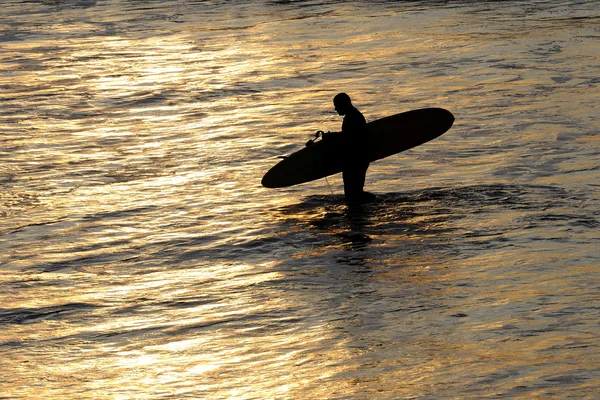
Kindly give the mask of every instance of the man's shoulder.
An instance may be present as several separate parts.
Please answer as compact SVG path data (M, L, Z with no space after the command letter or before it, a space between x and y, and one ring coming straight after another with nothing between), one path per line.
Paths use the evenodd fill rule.
M347 115L349 118L357 122L366 122L364 115L356 108L354 108L350 110L350 111Z

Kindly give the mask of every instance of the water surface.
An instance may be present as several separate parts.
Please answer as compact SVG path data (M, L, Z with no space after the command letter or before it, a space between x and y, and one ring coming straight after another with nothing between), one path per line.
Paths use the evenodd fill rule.
M6 1L0 13L0 317L1 397L25 399L140 398L348 399L447 398L593 398L600 388L599 312L600 286L599 110L600 13L595 1L416 2L298 1ZM357 208L344 204L341 176L280 190L261 188L260 177L282 156L300 148L316 130L338 130L341 124L330 101L340 90L349 93L368 120L422 107L445 107L457 117L453 128L435 141L370 166L366 188L379 196L376 202Z

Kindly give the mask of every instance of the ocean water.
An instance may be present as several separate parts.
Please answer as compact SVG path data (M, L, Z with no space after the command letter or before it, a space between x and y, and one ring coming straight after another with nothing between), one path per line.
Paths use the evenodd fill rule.
M398 1L3 0L0 15L0 399L368 399L596 398L600 388L600 8L596 0L550 1ZM316 130L338 130L342 122L333 110L332 97L345 90L368 120L423 107L445 107L457 117L453 129L430 143L371 164L365 185L378 199L359 208L345 205L340 175L285 189L265 189L259 184L263 174L283 156L301 148Z

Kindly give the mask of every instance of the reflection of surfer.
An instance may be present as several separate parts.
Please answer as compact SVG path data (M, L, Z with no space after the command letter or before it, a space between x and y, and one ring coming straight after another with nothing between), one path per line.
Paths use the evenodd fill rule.
M344 147L341 149L344 153L343 176L345 198L350 201L354 201L362 199L366 173L369 166L368 149L368 130L366 121L362 113L352 105L350 97L345 93L340 93L334 97L333 101L336 112L344 118L342 126L342 134L344 138Z

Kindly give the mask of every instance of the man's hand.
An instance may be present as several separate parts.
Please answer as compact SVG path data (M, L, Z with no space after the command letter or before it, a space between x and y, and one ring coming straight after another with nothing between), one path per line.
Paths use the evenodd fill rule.
M331 137L332 136L338 132L331 132L317 131L314 138L309 140L306 144L307 147L312 145L314 144L316 139L320 138L323 140L324 140Z

